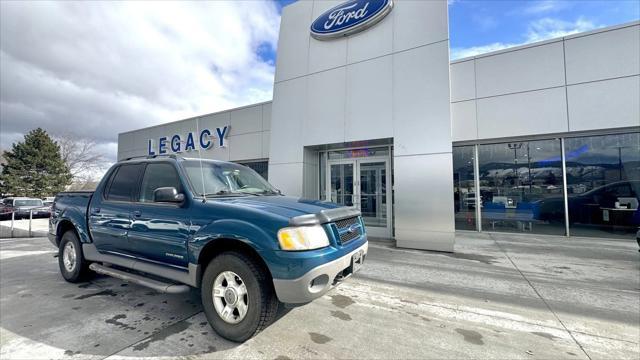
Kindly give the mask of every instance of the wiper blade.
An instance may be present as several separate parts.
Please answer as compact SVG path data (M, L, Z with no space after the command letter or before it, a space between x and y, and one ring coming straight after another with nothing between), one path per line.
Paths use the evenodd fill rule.
M221 190L215 193L206 193L202 196L206 197L223 196L229 196L227 195L236 196L244 196L248 195L259 196L262 194L258 193L253 193L237 191Z
M234 195L246 195L243 193L238 192L234 192L227 190L220 190L220 191L213 193L206 193L200 196L209 197L215 196Z
M260 196L263 194L259 193L245 192L236 192L237 194L250 195L256 196Z
M281 195L281 193L277 191L269 190L264 190L256 194L267 195Z

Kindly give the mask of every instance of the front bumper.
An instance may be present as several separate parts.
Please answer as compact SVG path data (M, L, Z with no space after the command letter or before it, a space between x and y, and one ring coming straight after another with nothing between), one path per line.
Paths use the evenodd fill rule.
M273 281L276 294L279 300L284 303L296 304L307 303L323 295L330 289L355 272L358 271L368 252L368 242L365 242L363 245L343 256L332 261L316 267L312 269L297 279L274 279ZM357 268L353 269L352 260L356 254L360 255L360 262L356 264Z

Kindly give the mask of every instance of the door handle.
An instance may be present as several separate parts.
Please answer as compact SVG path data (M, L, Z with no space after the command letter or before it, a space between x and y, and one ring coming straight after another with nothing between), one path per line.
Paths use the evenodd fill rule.
M96 216L97 214L98 216L101 210L100 208L94 208L90 214L91 215Z
M133 211L133 216L137 218L141 217L141 215L142 215L140 211Z

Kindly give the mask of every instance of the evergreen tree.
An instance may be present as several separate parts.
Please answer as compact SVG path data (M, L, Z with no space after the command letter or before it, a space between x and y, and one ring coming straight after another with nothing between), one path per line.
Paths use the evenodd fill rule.
M12 144L12 150L3 152L7 163L2 165L2 172L0 176L0 193L16 196L25 196L41 198L47 196L51 196L63 190L71 181L70 171L61 156L59 147L43 129L37 128L24 136L24 141Z

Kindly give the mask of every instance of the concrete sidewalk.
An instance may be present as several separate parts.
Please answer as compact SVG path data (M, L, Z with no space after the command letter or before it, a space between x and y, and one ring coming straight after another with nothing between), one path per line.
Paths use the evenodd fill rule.
M371 242L369 255L362 271L322 298L308 305L281 313L279 319L259 335L243 344L230 343L216 336L207 323L201 309L197 290L185 295L164 295L108 277L99 277L89 283L77 285L65 283L59 275L53 249L46 239L0 239L0 358L116 358L147 357L291 359L310 358L405 358L614 359L637 359L640 354L640 255L633 241L464 233L457 236L456 254L450 254L398 249L385 242Z
M6 220L0 221L0 238L21 237L47 237L49 218L33 218L31 225L31 233L29 233L29 219L24 219L14 220L13 229L13 237L11 230L11 220Z

